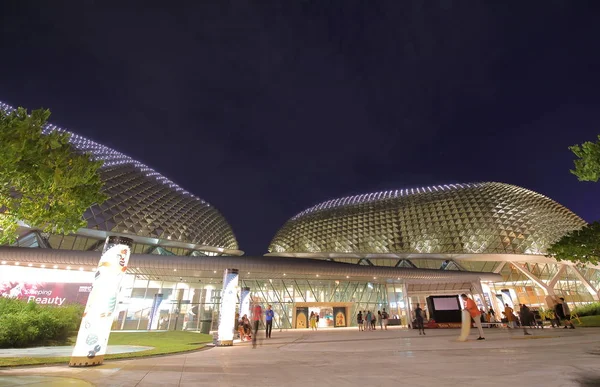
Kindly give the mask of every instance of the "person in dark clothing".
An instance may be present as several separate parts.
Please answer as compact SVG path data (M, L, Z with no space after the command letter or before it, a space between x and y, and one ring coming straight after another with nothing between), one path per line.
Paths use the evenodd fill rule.
M571 329L575 329L575 328L571 320L571 314L570 309L564 298L561 297L559 303L559 307L562 311L562 315L565 321L565 325L564 329L571 328Z
M563 320L565 319L564 310L561 303L557 301L556 300L554 307L554 313L557 321L557 325L560 326L561 324L561 320ZM567 325L565 325L565 328L567 328Z
M267 309L265 312L266 338L271 338L272 326L274 315L274 311L271 309L271 305L267 305Z
M424 311L421 309L420 304L417 303L415 311L415 316L417 328L419 329L419 335L425 335L424 326L424 319L423 314L424 316Z
M531 335L527 330L527 326L528 326L532 325L533 315L529 308L524 304L520 304L519 316L524 333L524 335Z

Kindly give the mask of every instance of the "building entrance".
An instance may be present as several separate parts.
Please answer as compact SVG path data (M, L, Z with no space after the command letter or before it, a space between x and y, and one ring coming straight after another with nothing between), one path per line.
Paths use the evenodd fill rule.
M295 303L293 310L293 327L297 329L311 329L311 316L314 316L314 322L317 328L329 328L346 327L350 325L351 317L349 314L352 309L353 303L348 303L307 302Z

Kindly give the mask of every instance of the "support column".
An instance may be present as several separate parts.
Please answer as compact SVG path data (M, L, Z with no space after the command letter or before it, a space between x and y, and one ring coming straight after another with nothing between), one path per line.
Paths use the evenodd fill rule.
M524 266L519 263L515 262L511 262L510 264L516 269L526 276L527 277L543 290L546 295L550 295L554 292L542 281L534 275L527 270Z
M478 281L472 283L473 289L479 296L481 301L484 306L484 310L487 314L489 311L489 307L485 298L484 295L483 289L481 285L480 281Z
M571 266L571 269L574 271L576 275L590 293L595 301L599 301L599 293L593 286L583 275L576 266Z
M557 264L559 267L559 269L555 274L550 280L548 284L548 287L553 290L560 277L564 272L566 269L566 265L564 264Z
M403 283L403 298L405 305L407 317L407 326L410 330L412 327L412 307L410 299L408 292L408 287L406 283Z

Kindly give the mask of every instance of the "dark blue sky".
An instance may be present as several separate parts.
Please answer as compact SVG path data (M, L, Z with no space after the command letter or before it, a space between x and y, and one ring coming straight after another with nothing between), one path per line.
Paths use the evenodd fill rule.
M217 207L231 223L243 250L251 254L264 254L273 235L289 217L325 199L378 190L475 181L499 181L519 185L543 193L573 210L588 221L600 219L600 184L581 183L569 173L573 158L567 146L596 138L600 131L600 52L598 48L600 3L595 1L426 1L284 1L260 2L232 1L190 2L177 8L164 2L140 2L135 6L109 7L98 1L62 2L3 2L0 6L1 26L0 99L14 106L51 108L54 123L135 157Z

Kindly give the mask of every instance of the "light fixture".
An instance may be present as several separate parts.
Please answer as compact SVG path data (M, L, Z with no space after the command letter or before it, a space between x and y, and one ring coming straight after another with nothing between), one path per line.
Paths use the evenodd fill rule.
M83 271L84 269L85 268L81 267L80 266L79 271Z
M345 277L348 279L351 277L347 276Z
M54 265L53 268L56 269L59 267L56 265Z
M20 264L20 262L15 262L14 265L19 266Z
M376 278L378 277L373 277L374 280L378 279Z
M218 272L215 270L212 272L216 274Z
M1 264L4 265L6 264L6 261L2 261Z
M317 274L316 277L319 277L319 274Z
M47 266L44 264L43 264L39 267L44 268Z
M283 273L283 276L286 276L286 273Z
M34 266L30 263L29 262L28 267L31 267Z
M67 266L66 268L67 270L71 270L71 266Z
M178 271L176 270L178 269L173 269L174 272Z

